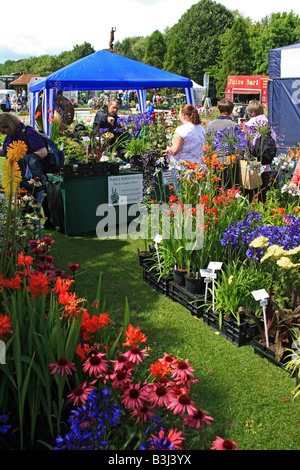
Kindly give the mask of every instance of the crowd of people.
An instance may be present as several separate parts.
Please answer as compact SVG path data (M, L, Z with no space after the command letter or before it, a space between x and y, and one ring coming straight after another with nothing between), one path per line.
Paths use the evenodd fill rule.
M233 109L233 103L224 97L218 103L219 116L208 124L206 130L202 125L198 110L190 104L183 105L180 110L179 117L181 124L174 131L171 145L163 151L172 155L178 161L182 159L198 163L203 163L203 151L206 141L213 135L217 135L219 130L237 126L232 115ZM25 188L28 179L37 176L33 173L41 160L47 156L47 149L42 138L37 131L27 126L27 140L29 144L23 165L21 161L22 183ZM0 156L6 156L8 146L13 142L20 140L24 141L23 130L26 126L14 113L5 111L0 114L0 133L6 135L3 145L0 149ZM99 110L95 116L93 126L93 133L98 134L100 129L105 129L114 134L115 139L121 134L118 125L118 112L120 108L120 102L117 98L109 102L107 108ZM243 131L246 135L251 133L253 138L249 140L251 153L260 134L256 131L260 126L269 124L264 112L262 104L255 100L249 102L247 112L250 119L243 124ZM262 175L262 190L266 193L269 182L271 169L269 165L265 165ZM300 187L300 159L289 185ZM37 198L42 201L42 190ZM276 142L276 136L272 130L272 136ZM147 105L151 106L151 102Z
M27 94L25 88L22 88L19 93L16 93L13 89L11 93L12 94L8 93L6 94L2 97L0 105L3 112L8 112L13 111L17 113L18 112L23 108L25 108L27 103Z
M177 161L182 159L200 163L203 163L203 151L205 143L209 140L213 147L213 139L210 137L215 137L220 130L236 127L237 125L233 116L234 105L228 98L223 98L218 103L219 116L208 124L205 130L201 124L201 120L197 109L190 105L186 104L180 110L179 116L181 123L175 130L173 135L172 144L165 149L165 153L171 152ZM245 136L252 137L248 139L249 145L247 152L253 156L255 146L261 135L259 131L262 127L269 128L271 137L276 141L276 136L265 115L263 105L258 100L251 100L247 107L247 114L248 120L241 125ZM263 165L262 182L260 189L262 200L265 201L271 173L271 166L267 164ZM290 185L300 186L300 159L291 180Z

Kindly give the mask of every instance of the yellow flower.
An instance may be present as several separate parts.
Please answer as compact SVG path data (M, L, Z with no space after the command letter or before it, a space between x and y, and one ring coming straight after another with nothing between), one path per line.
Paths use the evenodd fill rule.
M16 162L26 154L27 148L26 144L22 141L15 141L10 144L7 149L7 158L12 162Z
M268 246L268 238L264 237L265 236L261 236L256 238L250 243L249 247L260 248Z
M293 249L288 250L287 253L288 256L300 253L300 244L299 246Z
M233 276L232 274L228 279L228 284L230 285L232 282L234 277Z
M283 248L278 246L279 245L270 245L266 251L265 255L261 258L260 262L262 262L271 257L271 258L275 259L279 259L281 256L286 254L286 252Z
M277 264L284 269L291 269L295 267L300 265L299 263L297 264L292 263L292 262L288 257L284 256L281 257L281 258L277 260Z
M3 163L2 180L2 186L5 192L5 194L8 198L11 194L14 195L16 191L19 186L21 179L22 179L21 172L19 165L15 162L14 161L10 162L7 158Z
M103 137L107 139L112 139L110 138L114 137L114 134L110 133L111 132L107 132L103 134Z

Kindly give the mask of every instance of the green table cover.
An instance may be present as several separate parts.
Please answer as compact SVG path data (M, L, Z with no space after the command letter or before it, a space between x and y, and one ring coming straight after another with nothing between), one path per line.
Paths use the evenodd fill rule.
M50 220L54 226L58 226L61 231L68 235L74 235L87 232L96 231L96 227L101 218L95 214L99 204L108 204L108 180L109 174L103 175L65 179L48 173L48 181L47 196ZM120 175L136 174L141 172L134 172L130 170L120 170ZM116 218L118 222L119 207L114 205L116 212ZM132 219L135 217L128 217L128 220Z

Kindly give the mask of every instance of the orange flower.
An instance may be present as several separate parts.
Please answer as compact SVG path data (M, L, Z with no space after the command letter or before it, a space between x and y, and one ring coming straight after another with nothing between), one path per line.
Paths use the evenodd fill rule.
M27 148L26 144L22 141L18 140L11 143L9 145L7 149L7 157L10 162L16 162L26 154Z
M32 274L29 280L29 284L27 287L28 292L31 293L32 297L40 296L44 296L45 294L49 293L49 286L50 282L44 274L40 272L39 272L35 274Z
M12 329L9 316L7 315L0 315L0 337L2 337L8 334L12 334Z
M147 342L147 338L140 330L139 326L135 329L130 323L129 325L126 332L124 336L126 336L126 342L122 344L124 345L122 346L129 346L129 347L140 344L141 343L145 343Z
M18 256L17 265L20 266L28 266L32 265L33 261L33 258L30 256L24 256L24 254L22 251Z
M74 281L70 279L62 279L59 275L56 280L55 287L54 289L56 294L61 294L67 292L70 286Z

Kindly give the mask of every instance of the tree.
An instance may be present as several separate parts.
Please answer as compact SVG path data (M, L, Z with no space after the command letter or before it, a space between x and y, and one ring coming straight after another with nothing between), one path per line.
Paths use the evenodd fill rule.
M225 91L228 75L251 75L253 70L253 65L252 50L250 45L250 41L248 33L248 27L246 22L242 17L236 18L236 20L231 30L229 30L222 36L221 41L223 45L221 51L221 59L219 63L218 71L216 72L217 84L217 93L220 98Z
M234 15L226 7L211 0L202 0L191 7L170 30L169 34L176 34L182 39L188 62L188 76L198 83L202 83L204 74L209 67L215 64L219 57L221 45L219 36L223 35L227 28L231 28L234 22Z
M146 41L144 37L139 36L137 37L130 37L126 38L121 42L117 41L115 44L115 50L119 54L128 58L141 62L143 62L145 54L145 43Z
M95 52L95 50L91 45L90 43L85 42L81 45L75 45L72 50L71 53L72 58L72 62L74 62Z
M274 13L262 19L262 21L257 23L250 29L251 31L250 40L254 56L254 74L268 75L268 54L270 49L278 48L299 42L300 36L300 20L298 15L296 15L292 12L288 13L285 12L281 13Z
M146 41L146 45L144 61L147 64L155 67L161 69L163 68L164 58L166 51L166 46L163 34L160 31L156 30L148 37Z
M178 35L174 34L171 39L168 46L163 65L163 69L169 72L174 73L181 75L186 76L188 72L187 58L182 39Z

